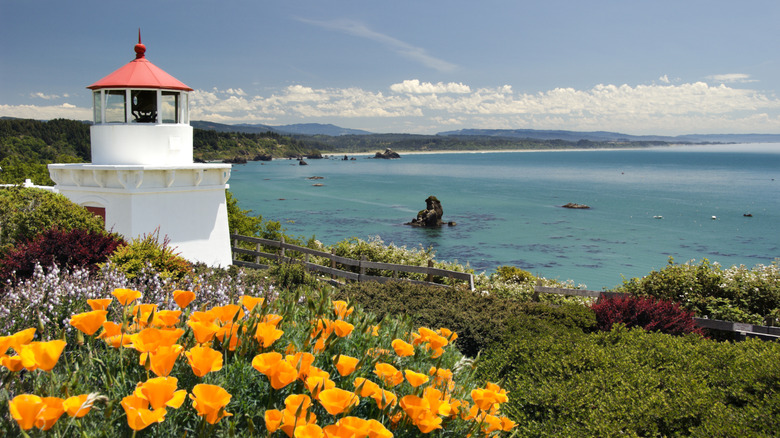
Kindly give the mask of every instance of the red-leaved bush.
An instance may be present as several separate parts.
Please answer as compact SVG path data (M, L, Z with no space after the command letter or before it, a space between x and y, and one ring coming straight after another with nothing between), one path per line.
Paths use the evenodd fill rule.
M94 272L98 268L97 264L105 262L118 246L125 244L124 240L118 235L78 229L64 231L57 229L50 229L8 251L0 261L0 280L4 283L10 279L18 280L32 277L36 263L40 264L45 270L56 263L59 267L82 267L87 268Z
M695 325L692 312L682 309L678 304L667 301L631 296L605 298L592 306L597 322L597 329L604 331L610 331L615 323L622 323L629 327L640 327L648 331L659 331L666 334L679 335L689 333L696 333L704 335L703 331Z

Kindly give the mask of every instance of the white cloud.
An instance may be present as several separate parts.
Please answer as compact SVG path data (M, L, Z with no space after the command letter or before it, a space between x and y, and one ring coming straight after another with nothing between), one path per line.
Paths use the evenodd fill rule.
M428 82L421 82L416 79L411 80L405 80L401 83L393 84L390 87L391 91L398 93L417 94L442 93L452 93L461 94L470 93L471 91L470 87L461 83L455 83L451 82L446 84L439 82L435 84Z
M275 124L302 123L315 121L382 132L432 132L461 128L521 128L619 131L630 134L737 133L753 132L780 133L780 99L775 95L755 90L699 82L675 84L629 85L600 84L588 89L558 88L536 93L515 92L510 85L476 89L462 83L427 82L412 79L390 84L388 93L357 88L317 88L301 84L289 86L267 95L251 95L238 88L196 90L190 95L191 120L208 120L224 123L262 123ZM0 116L46 119L61 117L82 120L92 119L91 110L66 103L58 106L0 105Z
M38 98L46 100L51 100L71 97L67 94L62 95L50 94L46 94L42 92L33 92L35 93L30 93L30 97L34 98Z
M332 30L371 40L379 43L391 50L402 56L415 61L427 67L443 72L449 72L456 69L456 65L428 54L424 48L417 47L395 38L375 31L371 29L362 23L347 19L338 20L324 21L301 18L296 19L301 22L314 25L328 30Z
M658 80L662 83L667 84L671 83L671 82L666 74L663 74Z
M743 83L758 82L755 80L750 78L748 74L734 73L730 74L710 75L705 78L714 82L723 83Z

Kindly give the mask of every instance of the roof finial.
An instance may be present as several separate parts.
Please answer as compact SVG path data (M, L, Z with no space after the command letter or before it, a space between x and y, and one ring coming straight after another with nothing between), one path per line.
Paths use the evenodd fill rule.
M138 33L138 44L136 44L134 48L136 55L136 59L144 58L146 49L145 45L141 43L141 33L140 28L139 26Z

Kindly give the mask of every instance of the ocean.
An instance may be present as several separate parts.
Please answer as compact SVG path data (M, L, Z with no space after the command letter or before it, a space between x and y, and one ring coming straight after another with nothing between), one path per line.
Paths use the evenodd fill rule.
M780 256L780 144L742 144L662 147L612 150L403 154L401 159L383 160L354 154L345 162L342 154L300 165L294 159L234 165L229 185L241 207L281 223L288 233L331 244L351 237L374 238L408 248L433 247L437 259L469 264L476 272L492 272L500 265L513 265L542 277L569 280L595 291L620 285L624 278L640 277L665 266L671 256L678 263L706 258L723 266L769 264ZM431 194L441 201L445 220L458 224L437 229L423 229L404 225L413 219ZM587 204L590 209L567 209L560 206L569 203Z

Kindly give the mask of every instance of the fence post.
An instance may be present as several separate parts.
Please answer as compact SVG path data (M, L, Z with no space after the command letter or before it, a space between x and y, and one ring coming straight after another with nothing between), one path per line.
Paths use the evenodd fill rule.
M427 282L433 282L433 274L429 272L428 271ZM434 267L434 263L433 260L428 260L428 268L432 268Z
M469 285L470 289L472 292L475 291L474 279L474 275L473 274L469 274Z
M330 263L331 261L330 265L331 269L335 269L336 267L335 259L332 257L331 256ZM333 273L332 272L331 277L334 281L336 278L336 277L335 273ZM332 248L331 251L331 255L334 256L335 254L335 249Z
M367 259L366 255L365 254L361 256L361 259L359 263L359 275L358 282L364 281L362 279L362 278L365 274L365 268L363 264Z
M239 245L239 239L236 237L234 240L234 248L237 248ZM236 258L235 250L234 252L232 247L231 249L231 256L232 260L235 260Z
M309 269L308 265L309 261L310 254L306 253L304 255L304 267L307 272Z
M255 249L257 253L261 252L261 244L259 243L257 243ZM256 264L260 264L260 256L258 253L255 257L255 262Z
M282 235L280 239L280 253L279 263L282 263L285 257L285 248L284 246L285 242L284 235Z

